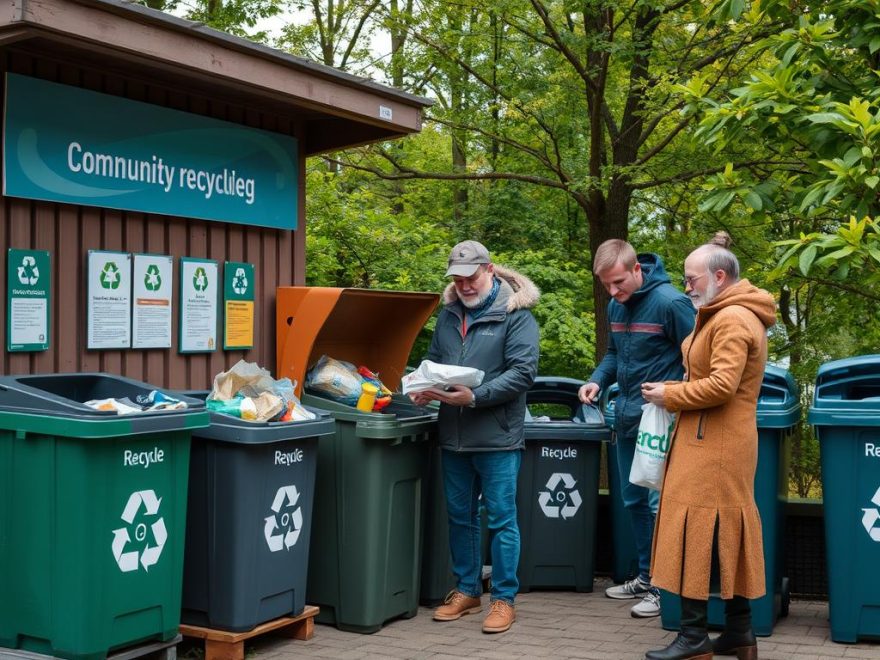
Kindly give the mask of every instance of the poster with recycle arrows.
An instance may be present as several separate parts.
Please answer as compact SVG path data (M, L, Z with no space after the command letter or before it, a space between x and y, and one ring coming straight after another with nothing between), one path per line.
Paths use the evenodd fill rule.
M42 351L49 349L49 296L51 278L49 252L43 251L9 249L7 265L7 351L13 352L28 351Z
M254 343L255 285L255 269L253 264L234 262L225 262L224 272L224 349L229 350L247 349L252 348Z
M131 293L132 259L130 253L89 250L88 255L88 316L87 349L112 349L129 348L131 344Z
M181 257L180 262L180 316L179 353L214 352L217 348L217 327L218 317L217 302L219 285L218 278L218 265L216 261Z
M159 348L170 348L172 343L172 293L173 257L166 255L144 254L134 254L133 287L132 348L138 349Z

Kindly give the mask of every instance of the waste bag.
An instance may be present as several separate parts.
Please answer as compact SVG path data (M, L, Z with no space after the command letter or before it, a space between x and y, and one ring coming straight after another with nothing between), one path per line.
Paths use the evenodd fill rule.
M180 612L190 434L210 422L203 402L185 397L186 409L120 415L84 405L89 400L144 397L156 388L146 383L103 373L2 376L0 385L0 505L0 646L52 656L88 660L105 657L111 650L150 640L167 641L177 636Z
M335 433L335 423L328 414L312 409L318 419L287 422L250 422L221 413L211 412L211 425L193 433L191 452L181 622L188 624L230 631L246 631L278 617L299 615L305 607L307 571L313 514L318 439ZM190 394L204 401L208 391Z
M818 371L808 420L815 428L819 440L823 493L831 639L836 642L855 642L859 639L880 639L880 580L876 568L880 562L880 355L866 355L825 363Z
M430 435L436 432L436 410L414 406L404 395L395 394L391 403L380 413L361 412L347 405L306 392L302 396L303 404L328 412L335 420L336 434L319 438L316 490L306 600L322 609L316 620L353 632L372 633L393 618L415 616L418 609L425 510L425 477ZM437 294L314 287L278 287L276 309L278 378L288 377L303 386L306 370L323 355L371 368L391 390L397 390L414 341L440 300Z

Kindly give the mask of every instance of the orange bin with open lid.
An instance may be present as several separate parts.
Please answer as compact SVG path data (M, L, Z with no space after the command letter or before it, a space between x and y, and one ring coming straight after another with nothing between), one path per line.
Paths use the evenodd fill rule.
M276 300L277 378L289 377L297 383L297 395L301 394L306 372L323 354L358 365L363 365L378 373L386 386L394 392L399 386L413 343L438 304L439 294L346 288L316 287L278 287Z
M425 484L431 435L436 431L436 411L414 405L403 395L395 394L392 403L380 413L363 413L353 407L301 391L307 371L323 354L377 371L384 384L393 391L398 389L414 340L440 301L437 294L323 287L282 287L277 289L277 376L294 379L304 404L329 412L335 418L336 434L319 438L315 501L306 593L307 602L321 607L317 620L351 632L371 633L380 629L385 622L400 617L414 617L418 608L426 488Z

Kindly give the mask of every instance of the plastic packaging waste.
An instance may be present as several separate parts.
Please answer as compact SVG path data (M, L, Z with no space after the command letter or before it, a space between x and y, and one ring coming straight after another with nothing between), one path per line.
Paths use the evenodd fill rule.
M136 396L136 402L126 397L99 399L86 401L85 405L101 411L114 411L121 415L168 410L186 409L188 405L184 402L169 396L157 390L153 390L149 394Z
M403 394L408 394L412 392L417 392L432 388L444 389L453 385L462 385L472 388L480 385L485 374L481 370L469 367L436 363L425 359L416 369L402 378L401 382Z

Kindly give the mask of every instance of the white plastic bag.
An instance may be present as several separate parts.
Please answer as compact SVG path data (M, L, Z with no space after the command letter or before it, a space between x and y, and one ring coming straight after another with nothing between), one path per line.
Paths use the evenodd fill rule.
M404 376L401 380L402 392L406 394L422 391L432 388L443 389L452 385L462 385L472 388L479 386L482 382L484 375L483 371L475 368L435 363L429 360L424 360L414 371Z
M629 480L633 484L660 491L662 485L667 455L669 450L674 422L674 415L663 408L652 403L647 403L642 406L642 412Z

